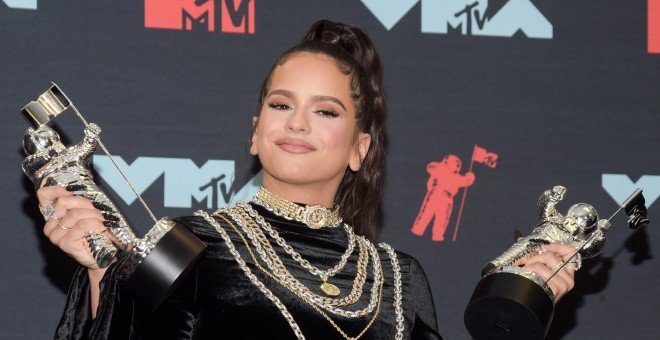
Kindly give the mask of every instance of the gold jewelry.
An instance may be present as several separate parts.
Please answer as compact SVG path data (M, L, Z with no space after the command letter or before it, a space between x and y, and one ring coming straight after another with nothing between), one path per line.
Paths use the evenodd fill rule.
M219 224L216 220L211 217L206 212L199 210L194 215L203 217L206 221L214 227L222 237L230 252L241 269L248 278L267 298L273 302L287 321L299 340L304 340L305 338L295 320L284 304L254 275L240 254L236 249L227 233ZM230 221L221 214L220 213L224 211L220 209L213 215L221 218L237 231L237 230ZM239 233L239 236L245 241L243 235Z
M558 263L552 267L550 268L553 272L557 270L563 266L564 264L564 262L560 262Z
M268 210L279 216L289 220L294 220L303 223L313 229L319 229L325 227L337 227L343 221L339 215L339 208L336 204L332 211L320 205L308 205L302 206L287 200L271 192L264 187L261 187L253 199L253 202L262 206Z
M364 329L355 337L349 337L330 317L312 302L308 300L302 295L280 280L274 275L265 269L259 262L242 233L225 217L219 214L214 214L214 216L218 216L227 222L241 238L249 253L252 258L254 263L263 273L267 275L276 282L287 289L307 303L324 317L346 340L360 339L374 323L379 313L382 299L383 286L383 282L380 283L379 288L379 296L376 311Z
M348 245L347 249L341 257L339 263L332 268L325 270L320 270L313 266L290 246L284 239L280 237L276 230L248 204L240 202L236 206L243 209L250 217L256 221L258 225L270 235L277 243L281 247L299 264L306 269L312 274L321 278L322 282L320 288L327 296L337 296L341 293L338 287L333 284L327 282L329 278L333 276L343 268L354 249L355 241L355 237L352 229L348 224L343 224L348 237Z
M269 299L276 305L289 324L292 328L298 339L304 339L304 336L292 315L282 303L251 271L240 254L236 249L227 233L216 220L210 217L206 212L199 211L194 214L202 217L217 230L227 245L230 252L234 257L239 266L253 284ZM394 279L394 298L395 318L397 323L396 329L395 340L401 340L403 337L403 332L405 328L402 306L402 293L401 274L396 254L390 246L384 243L380 243L379 247L384 248L391 260ZM276 279L260 265L250 248L245 238L225 215L229 214L229 209L220 209L214 215L224 220L228 225L234 229L244 242L257 267L276 281L288 289L289 287ZM345 338L350 339L332 320L315 305L310 305L316 310L320 312ZM356 338L361 337L371 325L377 316L375 314L367 326ZM381 281L380 285L378 311L380 310L380 300L382 300L382 287L383 283ZM371 249L375 249L371 243L364 238L360 237ZM305 300L304 297L295 293L299 297Z
M58 219L58 221L57 225L62 229L66 231L68 231L72 229L73 228L69 227L64 226Z
M358 237L358 244L364 254L363 246L369 248L374 264L374 286L372 286L370 302L365 308L355 311L347 311L334 306L342 306L354 303L359 300L361 294L362 286L366 278L366 271L368 263L366 260L358 260L358 272L354 282L351 294L342 299L334 299L317 295L313 293L290 273L281 261L261 230L254 225L254 221L238 208L225 211L243 230L252 241L255 248L262 259L273 273L276 276L299 294L323 308L334 314L341 315L348 318L354 318L363 316L371 312L377 304L377 286L383 282L382 270L377 252L371 243L362 237Z
M397 322L397 327L396 325L397 332L395 336L395 340L401 340L403 337L403 332L405 328L404 321L402 303L402 293L401 272L397 257L395 252L393 248L387 243L382 242L377 245L385 250L388 254L390 258L393 272L394 276L394 288L395 292L394 297L395 317Z

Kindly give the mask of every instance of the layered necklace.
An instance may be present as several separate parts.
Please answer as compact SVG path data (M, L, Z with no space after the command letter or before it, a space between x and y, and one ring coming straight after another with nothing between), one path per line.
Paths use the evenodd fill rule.
M269 223L261 216L248 204L240 202L236 205L244 210L243 215L247 214L250 217L241 216L241 212L236 212L230 215L237 221L242 220L248 221L253 220L258 224L259 228L253 228L258 235L260 243L267 248L271 248L269 243L260 231L262 230L268 233L285 252L289 255L301 266L314 275L321 278L322 282L320 288L327 296L337 296L341 293L338 287L326 281L343 269L348 259L353 252L356 243L354 234L352 228L348 225L344 223L344 228L346 232L348 240L348 247L335 266L327 270L321 270L313 266L289 245ZM358 276L355 277L360 291L366 277L365 273L361 273L360 270L366 268L367 263L362 261L358 261ZM360 259L367 260L361 243L360 254ZM275 256L274 260L279 262L279 258ZM257 251L261 248L257 246Z
M314 293L291 274L281 261L274 250L258 227L250 226L250 220L237 215L233 211L228 213L243 229L248 236L253 242L255 248L265 264L266 263L269 271L306 300L310 301L321 308L335 314L350 318L364 316L373 311L379 299L378 292L383 283L382 269L380 265L380 259L378 253L374 247L362 237L357 237L358 243L361 249L367 248L372 258L374 275L374 283L372 287L369 303L365 308L355 311L344 310L335 306L344 306L355 303L361 297L362 289L366 276L368 262L366 258L358 262L356 279L354 281L351 294L341 299L329 298L324 296L320 296Z
M359 339L372 325L380 312L384 282L384 277L379 254L375 246L363 237L354 234L351 226L344 224L348 242L346 250L341 256L337 264L330 269L322 270L314 266L291 247L279 234L250 204L239 202L234 208L218 210L212 215L222 220L239 235L257 268L317 311L346 339ZM336 227L342 222L336 206L332 212L321 206L302 206L292 203L262 188L253 201L277 215L289 220L295 220L315 229L326 227ZM204 212L200 211L195 214L204 217L218 231L242 270L251 282L270 300L276 305L299 339L305 339L299 327L286 307L251 271L233 244L224 228L213 218ZM378 245L385 250L390 258L394 276L394 306L397 325L395 339L402 339L404 328L402 304L401 273L395 252L389 245L382 243ZM292 275L275 250L275 245L279 247L299 265L313 275L321 279L320 289L325 295L316 294ZM357 245L358 257L355 276L350 293L343 297L337 297L342 293L336 286L327 282L332 277L343 269ZM366 327L357 335L353 337L347 335L332 319L326 312L348 318L359 318L374 312ZM371 258L373 273L373 281L366 307L355 310L345 309L360 300L368 273L369 258Z
M255 196L252 201L257 204L262 206L275 214L288 220L294 220L302 223L313 229L319 229L325 227L337 227L343 222L339 214L339 208L336 204L332 211L320 205L300 205L289 201L271 192L264 187L261 187Z

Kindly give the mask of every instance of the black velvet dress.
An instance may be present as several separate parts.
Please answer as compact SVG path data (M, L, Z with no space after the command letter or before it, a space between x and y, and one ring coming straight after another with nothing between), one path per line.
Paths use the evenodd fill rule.
M82 268L77 271L70 288L64 314L56 332L56 339L296 339L295 334L279 309L251 282L237 263L219 232L202 217L190 216L175 220L189 229L208 246L199 264L162 306L153 313L142 310L124 290L114 275L115 265L108 270L101 284L101 297L96 319L91 318L89 302L89 286L86 270ZM404 324L403 339L439 339L434 306L428 281L419 263L411 256L397 252L401 275ZM285 220L256 205L251 205L274 227L282 238L313 265L320 269L330 268L338 262L348 243L346 231L342 227L313 230L300 223ZM339 332L317 311L262 272L255 266L240 236L223 219L215 218L229 236L250 270L284 305L291 314L307 339L341 339ZM384 282L379 315L361 339L393 339L396 331L394 300L394 276L390 258L385 250L378 248L383 270ZM320 280L299 265L279 247L275 245L277 253L291 273L306 286L317 292ZM351 291L358 257L357 246L343 270L328 280L342 290L342 296ZM328 314L347 335L356 336L365 328L373 316L373 312L365 316L351 319L332 314ZM373 274L370 262L364 291L359 301L350 310L366 306L370 297L369 289L373 284Z

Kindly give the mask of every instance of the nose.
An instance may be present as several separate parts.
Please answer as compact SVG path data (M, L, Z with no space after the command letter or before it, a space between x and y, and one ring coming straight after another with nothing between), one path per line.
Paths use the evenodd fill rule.
M290 132L299 133L308 133L311 129L307 115L306 111L299 109L295 109L289 117L286 123L286 130Z

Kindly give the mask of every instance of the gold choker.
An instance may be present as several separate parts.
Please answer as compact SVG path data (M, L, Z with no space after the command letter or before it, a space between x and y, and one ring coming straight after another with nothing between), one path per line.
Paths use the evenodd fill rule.
M342 223L342 219L339 215L339 208L336 204L332 211L320 205L300 205L289 201L271 192L262 186L253 199L253 202L262 206L268 210L279 216L289 220L294 220L303 223L313 229L319 229L325 227L337 227Z

